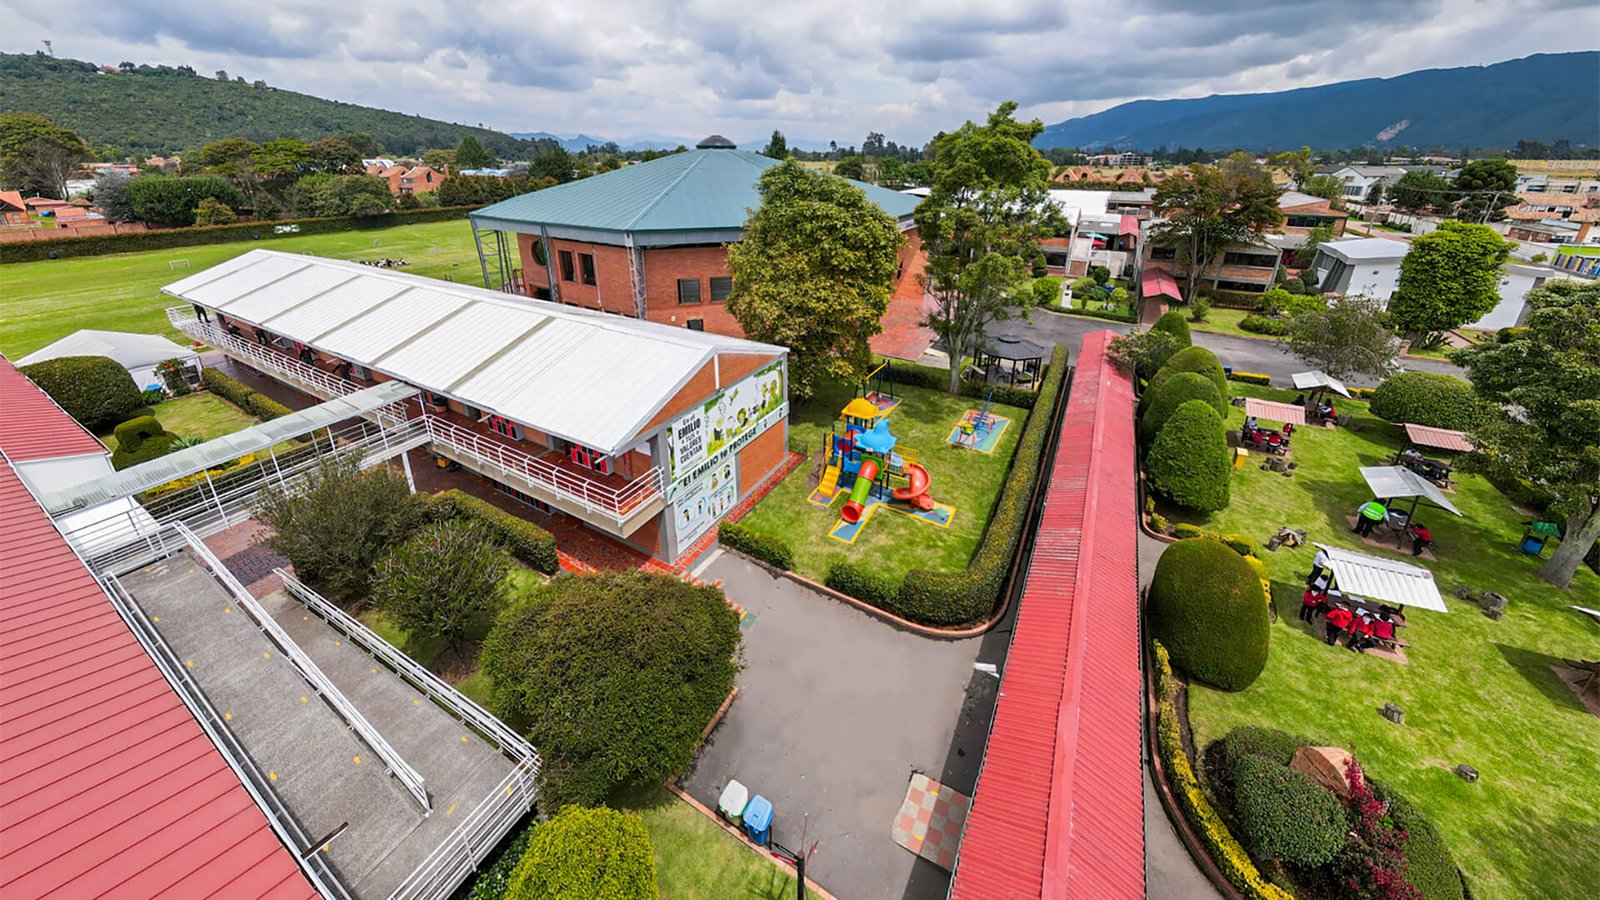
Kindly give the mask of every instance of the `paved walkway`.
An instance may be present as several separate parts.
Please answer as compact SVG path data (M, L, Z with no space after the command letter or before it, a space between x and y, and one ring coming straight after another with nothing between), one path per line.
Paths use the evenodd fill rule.
M992 713L997 678L974 669L974 662L1002 663L1010 633L1004 624L983 637L951 643L901 631L852 607L769 573L725 551L715 551L693 574L706 581L721 580L729 598L756 616L744 633L746 666L738 680L741 692L685 779L685 789L712 808L730 777L774 802L774 839L792 849L820 841L809 875L841 898L943 898L949 889L949 874L894 842L892 833L912 775L918 771L968 795L973 790Z

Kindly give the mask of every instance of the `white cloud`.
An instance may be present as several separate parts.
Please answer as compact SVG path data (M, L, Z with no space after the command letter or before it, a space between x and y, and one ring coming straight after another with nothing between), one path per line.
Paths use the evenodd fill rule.
M304 0L210 0L203 8L164 0L0 0L0 24L12 50L34 50L48 37L59 55L112 64L125 60L219 69L303 93L513 131L585 132L611 137L666 133L691 138L715 131L749 141L778 127L794 138L855 144L871 129L902 142L917 142L1015 98L1027 114L1053 122L1134 99L1273 90L1436 67L1490 63L1531 53L1591 49L1600 27L1600 10L1589 0L1232 0L1129 0L1119 5L1055 0L814 0L806 3L756 4L743 0L596 0L574 5L535 0L397 0L382 5Z

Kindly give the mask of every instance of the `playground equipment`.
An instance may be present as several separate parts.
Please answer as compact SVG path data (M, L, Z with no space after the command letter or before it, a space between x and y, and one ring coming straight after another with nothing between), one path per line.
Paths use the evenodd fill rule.
M859 522L864 508L863 504L866 500L879 471L877 463L870 458L861 462L849 499L841 510L841 517L847 522L854 523Z
M925 468L916 462L916 451L901 447L897 450L898 440L890 429L890 421L875 400L863 396L855 398L841 410L842 432L832 431L826 442L827 462L817 487L810 499L813 504L826 507L841 490L849 492L840 513L841 525L861 525L874 505L885 505L913 515L930 514L942 525L947 524L952 508L935 503L929 492L931 477Z
M895 383L892 362L885 360L866 374L862 379L856 390L857 397L873 404L879 410L879 414L887 414L901 403L902 399L894 393Z

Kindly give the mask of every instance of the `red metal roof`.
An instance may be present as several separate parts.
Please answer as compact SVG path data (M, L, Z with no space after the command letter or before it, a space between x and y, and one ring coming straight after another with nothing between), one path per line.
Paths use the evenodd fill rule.
M1137 235L1140 231L1139 219L1136 215L1128 214L1122 214L1120 220L1119 233L1124 235L1131 234Z
M1464 432L1414 424L1408 423L1403 426L1408 439L1415 445L1460 452L1472 452L1476 447Z
M1183 299L1176 281L1170 273L1162 269L1151 269L1144 272L1141 279L1141 297L1166 296L1179 301Z
M0 458L0 715L0 895L7 898L115 896L119 898L219 896L309 898L318 896L249 794L119 616L94 578L78 559L4 458Z
M1101 331L1084 336L1003 675L992 728L954 872L950 898L1121 898L1145 896L1141 702L1133 406L1131 380L1111 364L1106 351L1113 332Z
M52 399L29 380L5 356L0 356L0 444L10 461L17 462L92 454L105 454L109 452L105 447L59 407Z

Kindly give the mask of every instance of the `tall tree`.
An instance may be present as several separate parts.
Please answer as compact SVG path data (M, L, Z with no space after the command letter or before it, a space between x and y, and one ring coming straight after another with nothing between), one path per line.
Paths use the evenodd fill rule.
M799 398L810 397L824 377L846 381L862 376L872 358L868 339L881 330L898 265L898 250L903 241L895 220L844 179L807 169L791 159L764 170L760 180L761 205L746 223L744 238L729 247L728 262L735 284L727 306L749 337L790 347L794 354L789 364L790 393Z
M1456 216L1464 221L1477 222L1499 221L1504 218L1504 208L1514 200L1517 175L1514 165L1506 159L1481 159L1467 163L1458 174L1453 185L1460 198L1457 204Z
M1401 263L1397 290L1387 305L1393 325L1413 337L1456 328L1485 316L1499 301L1499 280L1512 245L1487 226L1445 220L1436 231L1415 238Z
M1151 228L1152 241L1173 246L1186 269L1187 297L1193 299L1199 279L1232 244L1261 244L1260 231L1280 224L1283 217L1277 203L1278 193L1265 170L1241 154L1237 154L1217 165L1191 164L1185 172L1165 179L1154 195L1155 210L1164 218Z
M354 174L360 172L360 158L355 149L342 139L335 137L325 137L312 142L308 148L311 170L315 172L334 174Z
M248 197L254 198L258 185L253 158L259 147L255 142L242 138L231 138L205 144L197 154L198 161L206 172L226 179Z
M1529 292L1524 327L1499 340L1455 352L1451 358L1465 369L1478 394L1496 405L1496 414L1472 431L1473 440L1489 464L1549 491L1555 499L1549 510L1565 518L1565 537L1538 574L1541 578L1564 587L1570 584L1582 559L1600 537L1600 286L1560 279Z
M127 187L131 180L130 176L120 171L107 171L96 178L93 194L94 203L109 222L128 222L137 219L131 200L127 197Z
M789 150L786 139L781 131L775 129L762 153L766 157L783 160L789 156Z
M1313 193L1305 188L1305 183L1315 175L1315 167L1310 146L1303 146L1299 151L1288 151L1272 155L1268 159L1268 165L1282 169L1293 179L1299 190L1308 193Z
M569 182L577 177L577 164L572 154L558 145L550 148L532 158L529 165L529 173L532 177L553 179L557 183Z
M498 611L505 599L505 576L509 568L506 553L494 544L484 524L471 520L444 521L421 528L378 560L372 586L374 603L414 637L434 637L444 640L451 651L460 648L474 619L487 617Z
M865 160L859 156L852 155L840 159L833 165L833 174L858 181L866 179L867 175Z
M41 116L30 113L0 113L0 184L32 194L40 194L66 200L66 182L82 165L94 158L82 138L71 130L58 126Z
M475 169L492 167L496 161L494 156L485 149L475 136L468 134L462 138L456 149L454 162L457 167L465 169Z
M1406 172L1386 191L1389 202L1399 208L1413 213L1432 207L1445 209L1450 206L1454 198L1449 181L1430 171L1419 169Z
M1332 299L1326 307L1306 309L1289 320L1285 352L1297 356L1314 367L1340 379L1363 374L1378 381L1393 373L1398 343L1386 322L1381 301L1359 295Z
M935 301L926 323L939 337L950 358L949 391L958 389L963 359L977 351L990 323L1026 313L1035 293L1029 289L1032 265L1039 257L1039 242L1057 217L1048 193L1050 165L1031 144L1043 130L1042 121L1018 122L1013 116L1018 104L1009 101L1001 104L982 126L968 120L959 130L942 135L934 143L933 176L930 195L918 206L914 216L927 257L925 281Z
M1298 190L1305 194L1330 200L1336 200L1342 197L1343 189L1342 181L1331 175L1324 174L1322 175L1313 175L1298 183Z
M291 183L310 171L312 166L312 158L309 146L304 142L294 138L279 138L261 145L252 152L251 161L259 177L281 183Z

